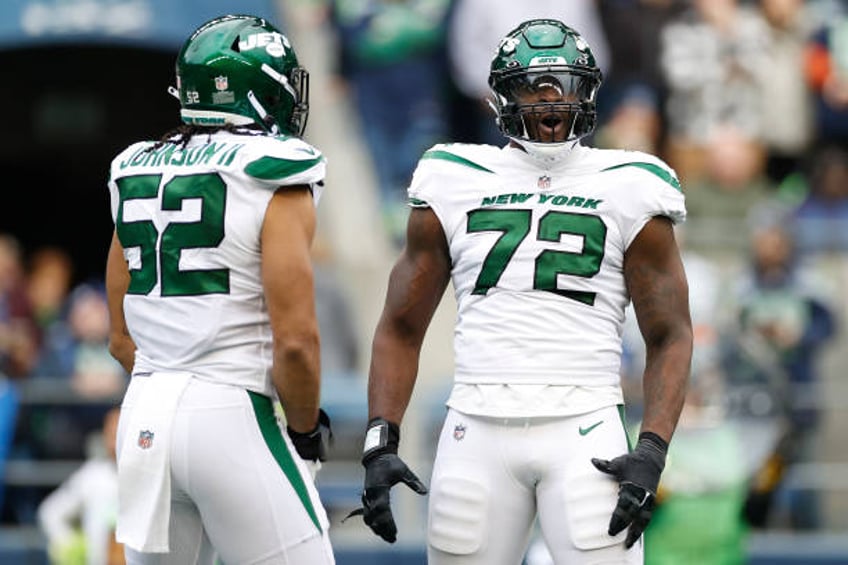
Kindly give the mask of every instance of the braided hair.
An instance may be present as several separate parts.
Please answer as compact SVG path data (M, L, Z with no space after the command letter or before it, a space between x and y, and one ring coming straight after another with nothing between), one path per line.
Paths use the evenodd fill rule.
M166 133L153 145L145 150L148 152L153 152L168 144L176 144L180 149L184 149L192 138L197 135L206 135L211 136L220 131L225 131L235 134L255 134L260 129L259 126L239 126L229 123L219 126L204 126L193 124L182 124Z

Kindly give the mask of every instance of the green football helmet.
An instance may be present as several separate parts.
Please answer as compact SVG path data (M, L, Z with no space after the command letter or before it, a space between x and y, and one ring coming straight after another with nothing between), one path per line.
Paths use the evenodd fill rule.
M208 126L259 124L267 132L301 136L305 128L308 115L308 73L300 65L288 38L263 18L245 15L228 15L211 20L196 30L187 40L180 51L176 63L177 87L173 92L180 100L182 121L189 124Z
M504 135L524 145L530 144L537 148L553 148L590 134L594 129L596 122L596 95L602 81L602 74L588 45L578 32L557 20L549 19L535 19L523 23L504 37L499 45L490 67L489 83L494 95L493 108L497 115L497 123Z

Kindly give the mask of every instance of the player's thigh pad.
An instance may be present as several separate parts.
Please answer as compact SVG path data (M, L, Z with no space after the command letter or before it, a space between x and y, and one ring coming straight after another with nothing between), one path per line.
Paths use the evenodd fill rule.
M429 503L429 543L435 548L448 553L457 554L470 554L480 550L487 527L489 488L480 482L453 473L451 469L446 469L444 474L433 483Z
M510 562L508 555L515 555L519 561L533 520L534 506L532 493L511 475L500 447L503 442L499 428L489 424L488 419L469 417L450 410L442 431L432 478L429 504L428 541L431 549L455 556L465 556L461 563L492 563ZM448 556L430 556L440 563Z
M536 449L553 454L537 488L540 524L545 538L557 562L585 562L576 558L583 552L593 552L608 553L604 548L624 554L623 542L627 531L614 536L608 534L609 523L617 503L618 484L612 477L597 470L591 462L592 458L610 459L627 452L627 441L618 410L613 407L570 418L545 427L545 433L538 435L544 440ZM564 555L570 555L569 560L564 560ZM592 430L583 434L581 430Z

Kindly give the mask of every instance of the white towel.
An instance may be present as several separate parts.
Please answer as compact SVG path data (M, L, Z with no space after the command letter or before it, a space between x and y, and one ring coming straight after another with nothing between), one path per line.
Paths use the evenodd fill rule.
M134 377L149 379L132 409L131 419L125 429L122 449L118 459L119 503L116 537L117 541L141 552L164 553L169 551L169 530L171 497L170 470L170 460L172 425L179 400L191 377L188 373L158 372L146 377Z

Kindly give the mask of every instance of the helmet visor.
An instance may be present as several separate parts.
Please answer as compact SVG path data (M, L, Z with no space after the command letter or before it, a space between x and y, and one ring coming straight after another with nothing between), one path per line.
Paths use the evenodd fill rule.
M495 85L495 90L510 101L521 103L525 101L537 101L542 97L550 98L558 96L561 102L569 102L576 103L584 101L594 101L598 85L597 77L589 71L580 71L573 69L565 69L559 70L552 68L550 69L525 71L511 76L507 72Z

